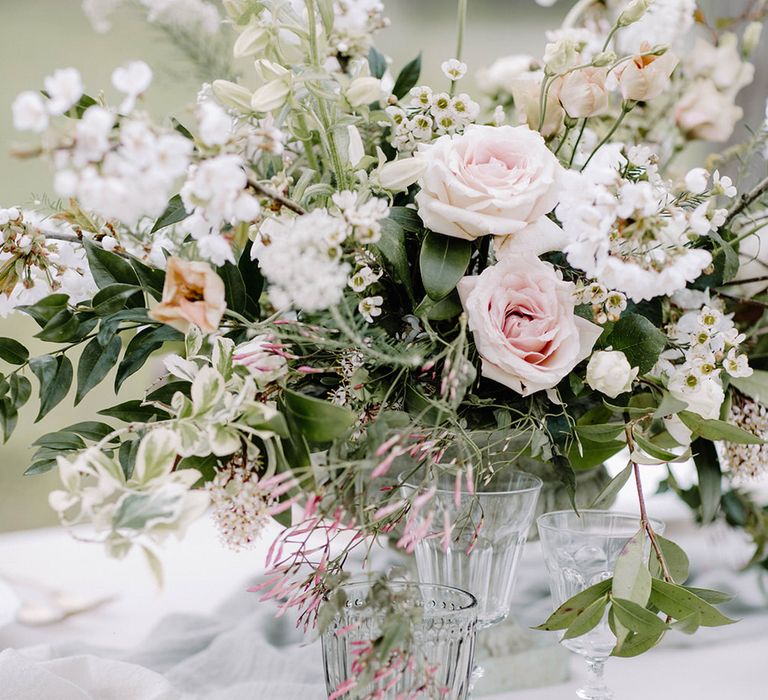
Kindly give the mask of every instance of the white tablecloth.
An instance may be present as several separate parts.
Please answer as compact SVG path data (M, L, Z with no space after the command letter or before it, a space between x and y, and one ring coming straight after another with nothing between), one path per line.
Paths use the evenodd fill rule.
M77 641L96 647L134 650L131 659L141 659L142 641L161 619L177 611L207 616L262 571L263 551L234 553L221 546L209 522L204 520L192 527L184 542L169 542L164 551L166 584L159 592L140 555L119 562L107 558L100 547L76 541L58 528L0 535L0 577L7 576L22 596L33 591L36 582L62 590L114 594L116 599L96 610L44 627L28 627L13 623L0 629L0 650L46 645L60 655ZM737 625L705 631L691 638L672 633L659 648L635 660L610 659L605 675L618 700L722 700L765 700L768 696L768 615L759 608L765 604L752 579L722 572L722 564L732 558L733 543L679 525L675 534L689 549L698 572L697 584L734 585L744 589L742 599L749 607L740 615L746 618ZM566 684L493 696L495 700L559 700L572 697L583 671L580 659L573 658L573 680ZM541 562L537 544L531 544L525 554L518 589L522 594L532 585L541 586ZM314 651L297 656L297 674L320 678L319 654ZM98 700L147 700L143 695L124 686L92 696ZM1 700L18 700L16 695L8 696L0 686ZM298 690L296 700L309 700ZM260 605L253 596L253 606Z

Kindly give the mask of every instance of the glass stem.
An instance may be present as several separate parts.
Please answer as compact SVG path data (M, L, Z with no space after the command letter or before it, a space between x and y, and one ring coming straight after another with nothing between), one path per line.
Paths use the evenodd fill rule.
M586 661L589 672L588 678L585 684L581 689L577 691L577 696L583 700L611 700L613 694L605 683L604 676L604 668L606 659L597 657L586 657Z

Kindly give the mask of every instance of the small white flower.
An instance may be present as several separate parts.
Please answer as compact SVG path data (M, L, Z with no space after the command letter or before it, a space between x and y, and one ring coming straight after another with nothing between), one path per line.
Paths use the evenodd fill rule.
M136 99L147 90L152 81L153 75L152 71L148 65L142 61L133 61L116 69L112 75L112 84L117 90L127 96L119 108L122 113L128 113L132 111L135 105Z
M467 65L457 59L453 58L442 63L441 66L442 71L447 78L452 81L457 81L464 77L467 71Z
M433 93L431 88L427 86L417 86L412 88L409 93L411 97L411 105L415 107L427 108L431 107L433 100Z
M452 101L450 95L445 92L434 95L430 111L433 116L437 118L451 111L451 107Z
M101 245L103 249L109 251L113 251L117 247L119 243L117 239L111 236L107 235L101 239Z
M451 102L451 110L465 123L473 121L478 115L480 110L479 104L475 102L465 93L461 93L453 98Z
M709 173L705 168L697 167L690 170L685 177L685 184L687 189L693 194L703 194L707 189Z
M608 294L608 290L602 285L596 282L589 284L584 290L583 297L584 303L597 304L601 304L606 301Z
M737 193L737 189L734 185L730 177L726 176L720 176L719 171L716 170L712 175L713 181L713 190L718 193L730 198L735 197Z
M368 323L374 323L374 318L380 316L382 312L381 306L383 303L383 297L379 295L376 296L368 297L360 301L358 305L358 310Z
M233 123L229 115L220 107L212 101L208 100L199 105L197 112L199 123L200 138L206 146L220 146L225 144L229 139L232 133Z
M494 110L493 117L493 121L496 126L502 126L506 121L506 114L504 109L501 105L497 105Z
M48 115L43 99L39 94L32 91L26 91L18 95L12 106L13 120L14 128L20 131L32 131L37 133L41 133L48 127L49 121Z
M79 72L75 68L58 69L52 75L45 78L44 85L49 98L48 109L53 116L63 114L79 101L84 92L82 80Z
M382 272L375 273L369 266L364 266L356 272L349 278L348 285L355 292L360 293L381 278Z
M728 374L733 377L746 377L751 376L753 372L752 368L748 364L748 357L744 354L737 354L736 348L731 348L728 352L726 357L723 362L723 367Z
M385 112L392 120L397 126L401 125L406 119L406 115L404 110L399 107L395 106L388 106L385 110Z

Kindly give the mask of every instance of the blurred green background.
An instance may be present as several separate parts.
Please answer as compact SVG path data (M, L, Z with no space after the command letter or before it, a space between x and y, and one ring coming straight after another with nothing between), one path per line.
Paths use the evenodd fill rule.
M0 25L3 29L0 57L0 206L34 206L36 199L51 192L51 174L44 162L13 159L10 151L25 140L12 129L10 106L15 96L24 89L41 89L44 77L57 68L73 66L81 70L88 93L97 94L101 89L111 98L117 97L109 84L112 69L128 60L142 58L155 70L155 80L146 100L147 108L158 118L174 115L186 121L199 86L183 58L159 29L145 22L135 8L122 9L115 18L113 30L105 35L94 32L80 9L80 0L0 0ZM32 402L21 414L19 427L10 442L0 446L0 531L35 527L56 522L47 504L47 493L56 486L57 476L22 477L31 455L30 444L42 433L93 417L97 409L115 402L109 378L78 407L73 408L71 395L39 424L32 423L38 407ZM464 88L471 91L473 73L501 55L523 53L542 55L545 29L555 28L573 2L562 0L552 8L543 9L530 0L470 0L464 59L471 69ZM455 55L455 2L451 0L384 0L393 25L379 35L378 46L393 58L395 71L422 49L425 81L438 86L445 82L439 67L442 61ZM19 314L0 321L0 336L11 336L30 344L33 355L44 352L43 344L32 339L35 326L27 317ZM765 104L766 75L760 75L749 91L751 106L748 123L759 124ZM122 401L139 395L148 377L143 375L126 384L119 397ZM713 0L709 4L734 11L733 2Z

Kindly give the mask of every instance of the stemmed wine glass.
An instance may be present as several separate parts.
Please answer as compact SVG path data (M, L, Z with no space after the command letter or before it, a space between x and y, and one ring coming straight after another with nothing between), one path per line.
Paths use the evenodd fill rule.
M581 591L612 576L618 556L627 543L640 529L640 519L638 515L597 510L563 510L543 514L537 520L537 524L550 586L554 607L558 606ZM560 641L565 647L585 658L589 671L587 683L575 693L583 700L609 700L614 696L603 679L604 665L616 643L616 638L608 625L606 612L601 622L584 636ZM651 521L654 531L661 534L664 528L663 522ZM651 547L646 543L646 563Z
M456 487L454 477L447 474L437 476L437 489L431 502L433 507L433 531L416 544L415 551L418 577L421 582L447 585L471 592L478 600L478 631L502 622L508 615L518 561L531 526L542 481L538 477L520 471L500 470L477 490L471 491ZM402 487L406 496L412 495L418 487L406 482ZM440 530L447 521L451 526L450 535ZM474 676L480 677L483 670L476 666Z

